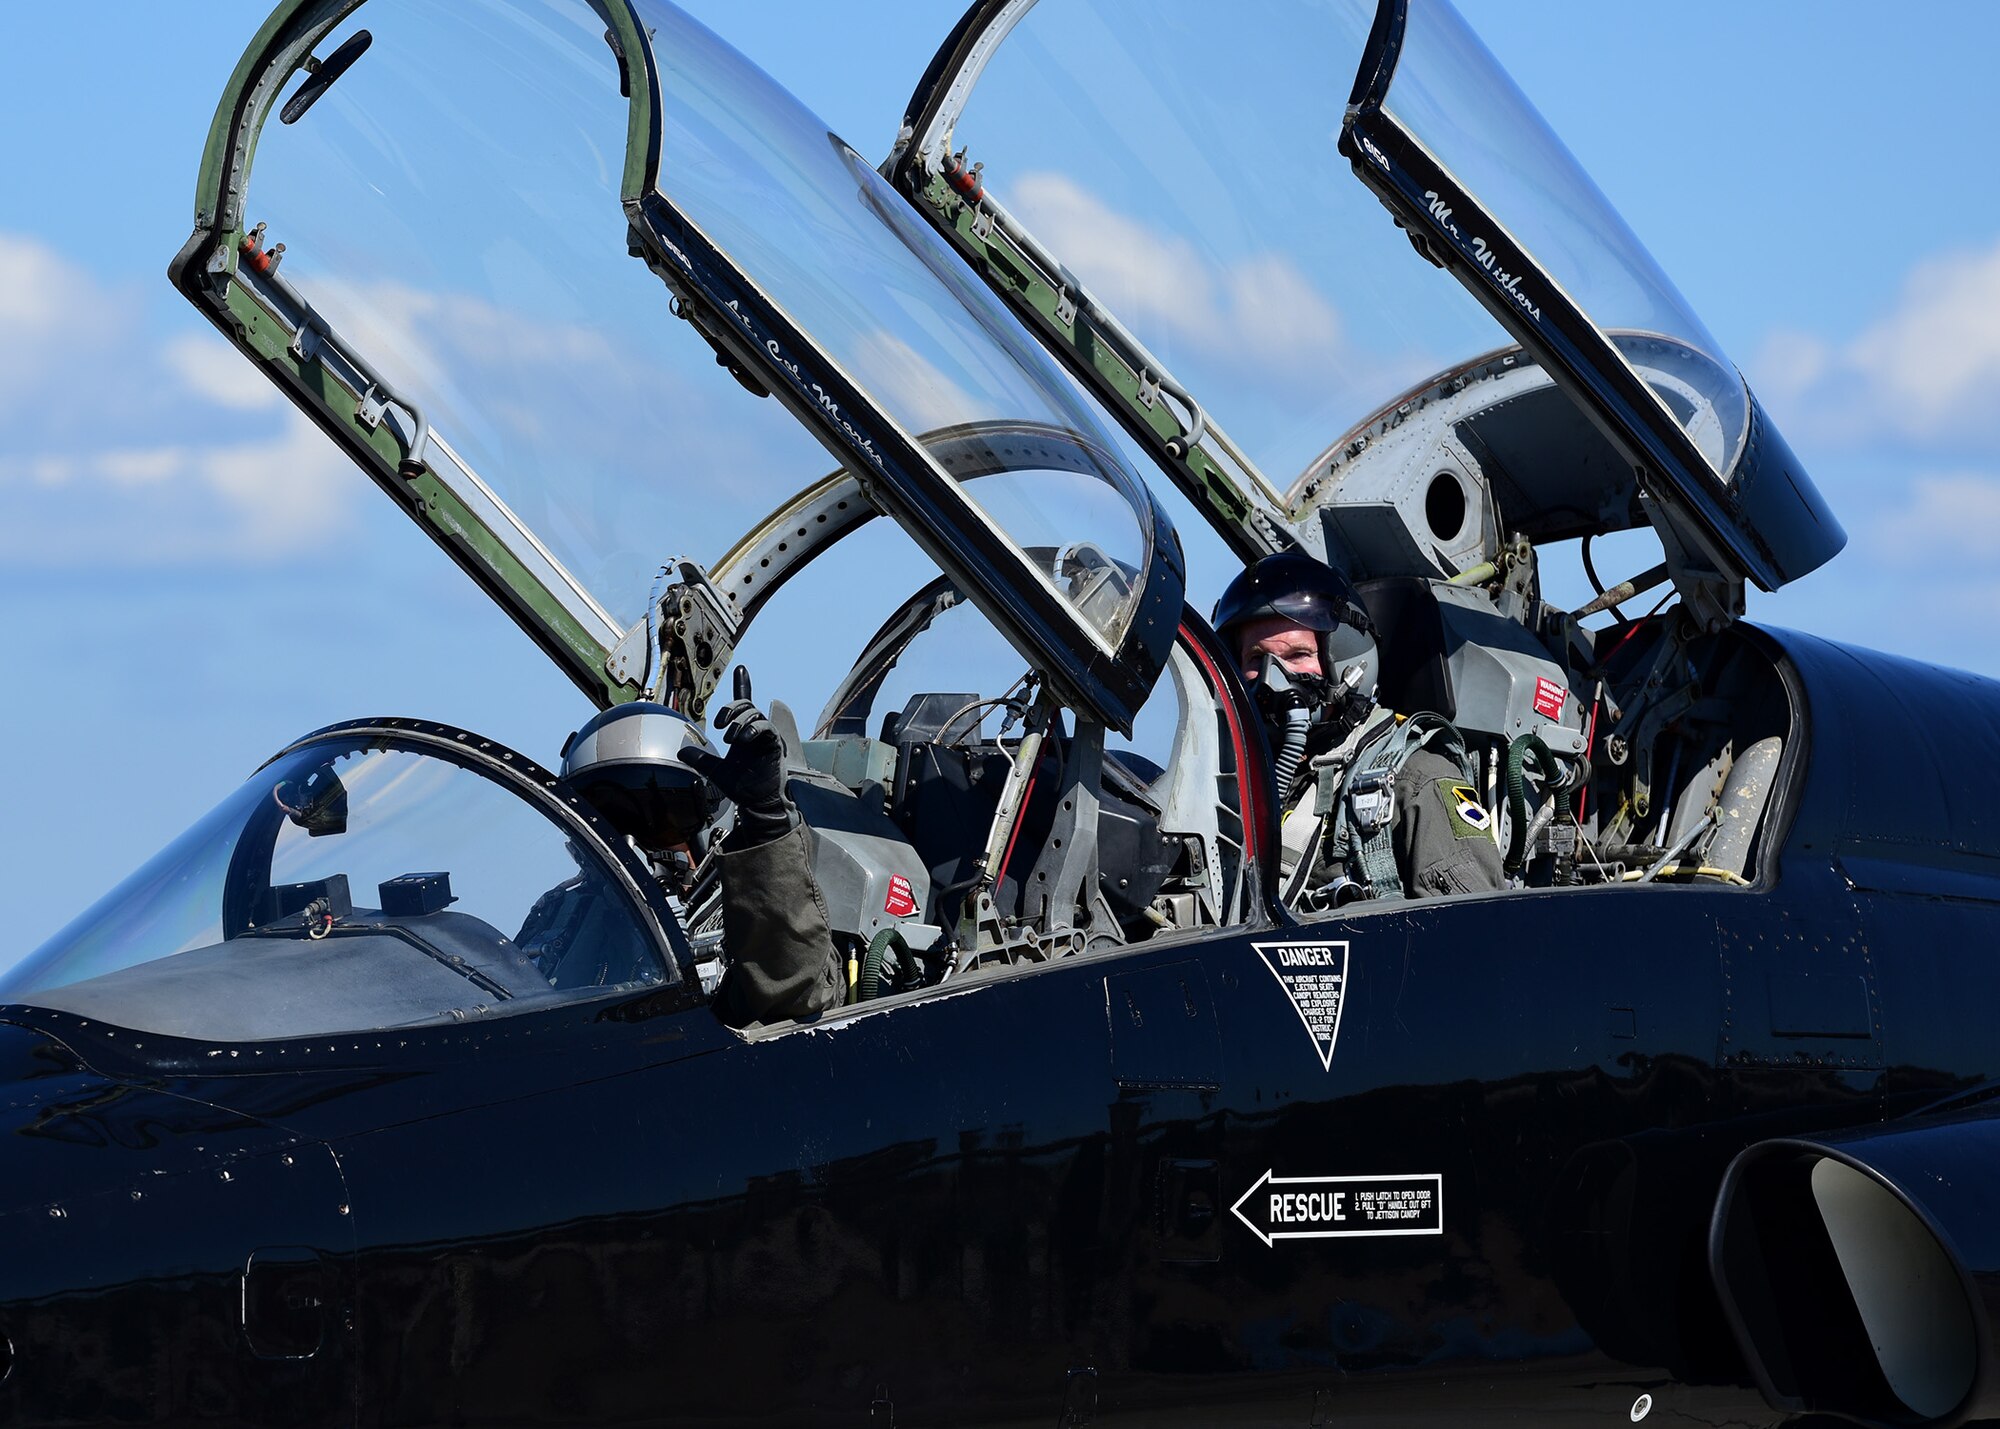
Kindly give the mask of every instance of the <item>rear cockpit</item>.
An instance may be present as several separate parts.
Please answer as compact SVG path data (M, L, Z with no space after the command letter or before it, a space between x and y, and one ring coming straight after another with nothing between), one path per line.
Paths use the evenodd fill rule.
M1572 612L1543 600L1542 562L1609 534L1645 526L1648 503L1611 444L1528 354L1513 348L1473 360L1407 392L1329 446L1287 493L1292 506L1315 516L1328 559L1350 573L1380 635L1382 703L1400 712L1437 711L1458 725L1480 758L1483 790L1511 869L1535 885L1688 878L1740 883L1756 876L1755 849L1795 715L1770 656L1756 640L1677 595L1667 558L1604 585L1586 564L1597 595ZM1682 348L1658 338L1644 346L1651 378L1666 387ZM1741 593L1695 586L1702 598L1733 603ZM1525 779L1522 799L1508 797L1515 772ZM1628 618L1624 605L1652 607Z
M1193 4L1015 2L971 10L916 89L884 172L1104 405L1241 558L1296 545L1348 573L1381 631L1382 701L1401 713L1445 713L1467 735L1510 872L1531 883L1745 877L1757 861L1747 845L1711 863L1723 821L1749 818L1743 789L1773 787L1767 763L1784 746L1791 718L1770 662L1728 631L1751 583L1773 588L1827 559L1844 539L1734 368L1639 242L1449 6L1420 0L1215 15ZM1575 542L1596 593L1567 610L1544 599L1543 565ZM1591 543L1649 528L1658 541L1649 557L1599 583ZM1301 161L1334 140L1358 183Z

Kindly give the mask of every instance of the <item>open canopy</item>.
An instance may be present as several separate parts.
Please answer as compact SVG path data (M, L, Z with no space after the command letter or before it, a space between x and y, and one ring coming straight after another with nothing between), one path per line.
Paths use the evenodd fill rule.
M1497 376L1509 379L1458 403L1457 425L1475 407L1517 464L1488 462L1507 528L1541 536L1590 534L1653 520L1688 573L1777 587L1831 558L1845 538L1733 366L1623 221L1445 0L1326 0L1217 9L1188 0L983 0L967 13L918 86L886 171L916 207L956 243L1075 373L1093 383L1172 477L1247 555L1285 525L1317 547L1316 507L1341 501L1363 451L1417 411Z
M219 110L202 177L197 233L174 268L178 284L366 466L600 703L629 697L654 680L662 644L679 694L698 703L712 689L757 592L754 570L727 587L709 576L746 530L826 475L829 450L871 508L892 516L1071 703L1125 728L1161 669L1182 601L1180 551L1170 525L1073 388L1003 307L858 155L760 71L671 6L647 0L427 0L381 7L350 0L287 0L253 44Z
M1717 343L1444 0L1329 0L1218 11L1183 0L982 0L962 19L919 86L895 150L879 173L769 78L664 0L284 0L252 43L216 113L176 282L601 704L657 689L686 707L702 704L795 545L771 513L851 527L850 501L895 520L1068 703L1126 729L1161 671L1184 595L1180 545L1159 505L1057 363L1085 384L1244 558L1298 544L1357 565L1384 559L1450 579L1492 558L1499 532L1551 540L1653 522L1680 585L1725 619L1744 580L1774 588L1825 561L1845 539Z

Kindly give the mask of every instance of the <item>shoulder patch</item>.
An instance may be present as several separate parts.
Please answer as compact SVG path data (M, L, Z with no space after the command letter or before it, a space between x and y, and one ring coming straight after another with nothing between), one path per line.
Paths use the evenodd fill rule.
M1449 824L1457 838L1485 838L1490 836L1492 817L1480 800L1477 789L1461 780L1443 779L1435 782L1433 787L1443 807Z

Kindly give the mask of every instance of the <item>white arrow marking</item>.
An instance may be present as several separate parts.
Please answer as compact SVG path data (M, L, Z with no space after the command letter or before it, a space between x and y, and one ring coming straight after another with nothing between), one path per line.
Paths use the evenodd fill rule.
M1272 1179L1269 1169L1261 1176L1232 1207L1232 1213L1256 1235L1268 1247L1273 1244L1271 1237L1247 1217L1243 1215L1242 1206L1268 1182Z
M1232 1213L1268 1247L1278 1239L1331 1238L1369 1236L1442 1235L1442 1176L1438 1174L1418 1174L1302 1177L1277 1177L1268 1169L1231 1207ZM1357 1183L1384 1185L1398 1183L1428 1183L1432 1188L1431 1218L1435 1223L1429 1226L1376 1229L1357 1229L1267 1232L1244 1214L1243 1208L1265 1185L1328 1186Z

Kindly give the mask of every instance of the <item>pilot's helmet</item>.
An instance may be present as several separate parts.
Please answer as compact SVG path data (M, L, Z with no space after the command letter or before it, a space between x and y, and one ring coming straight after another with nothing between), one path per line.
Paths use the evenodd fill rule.
M561 775L612 825L648 850L663 851L687 843L712 815L712 785L679 757L687 746L711 747L698 724L679 712L657 702L625 702L597 715L564 742Z
M1374 626L1350 582L1341 571L1299 550L1264 556L1233 579L1216 604L1211 622L1233 654L1239 654L1243 630L1262 620L1280 620L1318 634L1322 677L1330 683L1346 683L1361 696L1372 696L1377 682L1379 661ZM1358 664L1360 673L1350 683L1343 678Z

